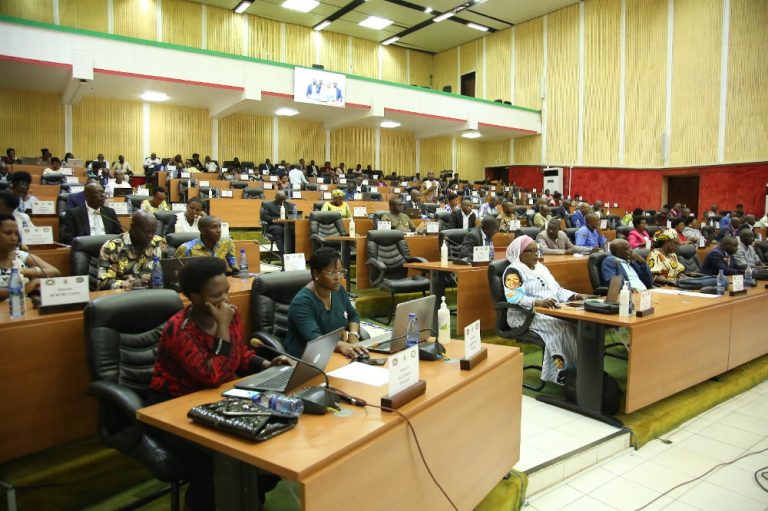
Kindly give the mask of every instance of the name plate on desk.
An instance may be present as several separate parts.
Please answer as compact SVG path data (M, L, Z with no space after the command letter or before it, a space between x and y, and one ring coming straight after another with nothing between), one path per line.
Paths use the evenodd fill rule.
M378 192L378 187L376 186L370 186L369 188L369 192L376 193Z
M276 176L270 176L269 179L270 182L276 182L278 181L278 177Z
M186 171L182 171L180 175L181 178L189 178L190 176L190 172ZM169 169L170 170L171 170L170 166ZM174 168L173 170L175 170Z
M346 184L347 182L348 181L344 178L340 178L339 180L338 178L338 183L341 184Z
M113 209L117 215L128 215L129 213L128 203L124 202L106 201L105 205ZM186 205L181 204L185 207Z
M426 232L429 233L439 233L439 222L435 222L431 221L427 223Z
M229 238L230 236L229 226L228 222L221 222L221 237L224 238Z
M401 188L394 188L393 193L398 194L402 193L401 192Z
M79 185L75 186L70 186L70 194L77 193L84 191L84 185Z
M329 192L324 192L323 195L323 200L331 200L331 193Z
M651 296L652 294L650 290L647 290L640 293L640 300L638 310L643 311L651 309Z
M233 196L233 191L231 190L221 190L221 197L224 198L232 198Z
M600 229L602 230L606 230L608 226L607 224L607 220L606 219L602 219L601 221L600 219Z
M406 181L404 181L400 183L401 188L402 187L406 187L408 186L408 182Z
M306 265L305 256L303 252L287 254L284 255L285 272L294 271L302 271L306 270Z
M138 188L135 193L136 196L142 196L147 197L150 195L149 190L150 189L144 188Z
M531 205L533 205L534 201L533 202L533 198L529 198L528 200L528 204Z
M700 248L704 248L706 244L706 240L704 237L700 237L698 240L698 247ZM758 234L758 238L761 242L762 240L762 235L760 234Z
M480 324L480 320L477 320L464 328L464 333L465 337L464 341L465 347L465 358L469 359L481 350Z
M55 201L43 201L37 200L32 205L32 214L36 215L41 214L56 214Z
M744 283L743 276L741 275L733 275L732 278L732 291L735 292L743 291L744 289Z
M263 182L263 187L265 190L268 189L270 190L273 189L273 184L269 182L265 182L264 184Z
M301 190L301 185L299 184L293 184L292 187L293 190Z
M328 189L328 185L326 184L320 184L319 186L319 190L322 191L327 191Z
M370 182L366 179L362 180L362 185L363 185L367 186L369 183Z
M419 379L419 361L418 346L415 345L389 357L388 356L389 380L388 395L392 396L418 383Z
M64 176L72 176L73 174L73 170L70 168L60 168L59 171L60 174Z
M68 184L79 184L79 178L75 176L65 176L65 182Z
M389 221L381 221L381 220L377 222L377 229L380 230L391 230L391 222Z
M21 238L23 239L24 244L31 245L44 245L53 244L53 231L51 226L41 226L39 227L26 227L22 228Z
M292 198L295 199L301 199L302 197L302 193L299 191L294 191L292 194Z
M353 200L362 200L362 193L354 193L353 196Z
M618 208L618 203L616 202L614 202L613 205L614 208Z
M240 175L240 179L243 180L249 180L250 176L249 173L241 173Z
M210 182L208 181L199 181L198 185L201 187L208 187L210 186Z
M47 278L41 279L40 295L41 301L41 308L75 304L86 304L89 300L89 285L87 276L67 276L69 277Z
M186 210L187 205L184 203L172 203L171 206L171 210L175 212L185 212Z
M263 169L261 172L262 175L269 175L270 173L271 172L267 169Z
M353 215L356 217L363 217L367 216L367 208L365 207L354 207L353 210Z
M488 262L490 259L490 246L474 246L473 249L473 262Z

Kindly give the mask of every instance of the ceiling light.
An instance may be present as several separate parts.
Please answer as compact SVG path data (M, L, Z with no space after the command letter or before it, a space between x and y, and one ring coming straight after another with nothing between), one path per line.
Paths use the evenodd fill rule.
M282 107L275 111L275 114L279 116L294 116L298 114L298 110L286 107Z
M482 136L480 132L476 131L467 131L461 134L462 138L473 139L479 138Z
M399 40L401 38L397 36L394 36L388 39L387 39L380 44L385 45L389 45Z
M320 31L327 27L331 24L331 21L327 20L325 20L313 27L315 31Z
M169 99L168 95L161 92L147 91L139 96L140 98L146 101L159 102L165 101Z
M234 12L238 14L241 14L249 8L253 2L252 0L243 0L234 8Z
M488 27L473 23L469 22L471 23L467 23L467 27L477 30L482 31L488 31L489 29Z
M425 14L429 14L434 10L430 7L426 7L424 11Z
M373 29L380 30L394 23L390 20L382 18L375 16L370 16L358 24L364 27Z
M453 16L455 14L452 12L447 12L439 16L435 17L432 21L436 23L443 21Z
M488 0L473 0L475 5L477 5L485 2Z
M394 121L383 121L380 123L380 127L385 128L396 128L401 126L401 123Z
M284 8L305 13L309 12L319 5L319 2L316 0L286 0L280 5Z

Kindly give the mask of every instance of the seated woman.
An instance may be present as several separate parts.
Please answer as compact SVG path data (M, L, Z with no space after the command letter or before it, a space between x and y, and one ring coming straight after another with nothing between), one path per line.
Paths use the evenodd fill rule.
M140 209L150 213L155 213L161 211L170 211L171 209L166 201L166 190L162 187L157 186L155 189L152 198L144 200L141 204Z
M179 233L199 233L198 222L201 217L205 215L203 211L203 201L198 197L192 197L188 202L185 211L176 213L172 232Z
M26 294L34 293L39 287L41 277L60 277L60 271L42 259L18 248L20 243L20 236L17 222L13 215L5 213L0 213L0 300L6 300L9 296L8 287L12 269L16 266L20 268L20 272L24 281Z
M336 351L349 358L354 358L368 351L359 343L360 337L359 316L342 285L340 280L344 274L339 253L331 248L323 247L313 252L309 262L312 280L296 294L289 307L288 316L288 331L285 342L286 351L295 356L301 356L308 342L344 326L341 341L337 344Z
M632 249L639 248L651 248L651 239L646 227L646 219L642 216L635 216L632 221L634 228L629 234L627 239Z
M222 260L211 257L188 260L179 273L180 287L191 303L170 318L164 328L158 343L158 353L150 386L149 405L208 388L214 388L243 374L258 372L273 365L291 365L290 359L282 356L269 361L261 358L245 343L241 313L228 301L229 283L225 275L226 267ZM186 510L215 510L212 462L210 454L195 444L170 434L153 429L152 435L157 437L184 462L190 475L189 487L186 494Z
M672 229L664 229L655 232L653 239L653 245L654 249L650 252L647 258L649 268L654 276L656 284L669 284L673 285L683 276L685 268L677 259L677 252L679 244L678 233Z
M550 272L542 263L538 262L538 247L531 237L524 235L511 242L507 249L507 258L511 264L503 274L504 290L508 302L530 310L536 307L554 308L558 302L581 299L585 297L563 288L559 285ZM545 344L541 380L564 384L563 369L575 366L577 353L577 324L543 314L535 313L529 328L541 336ZM524 319L517 310L509 309L506 321L513 327L521 325Z
M352 217L352 211L349 206L345 201L345 193L343 190L336 188L331 193L332 197L331 201L327 202L322 206L321 211L328 211L339 212L342 218L348 218Z

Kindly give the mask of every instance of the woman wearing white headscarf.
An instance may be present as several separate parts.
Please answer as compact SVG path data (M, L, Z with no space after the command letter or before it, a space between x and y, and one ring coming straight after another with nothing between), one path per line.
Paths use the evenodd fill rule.
M538 247L533 239L525 235L515 239L507 248L507 258L511 263L503 275L505 295L508 302L530 310L536 307L554 308L558 303L576 299L585 298L560 286L546 267L538 261ZM563 384L562 370L576 365L577 324L543 314L535 313L528 329L539 334L544 341L545 347L542 365L542 380ZM519 310L508 309L507 320L511 327L521 326L525 318Z

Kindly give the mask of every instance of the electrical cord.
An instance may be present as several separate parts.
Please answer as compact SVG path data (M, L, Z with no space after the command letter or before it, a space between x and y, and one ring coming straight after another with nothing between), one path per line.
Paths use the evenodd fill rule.
M15 485L10 485L13 490L29 490L56 487L63 487L74 486L86 483L105 477L116 474L140 470L144 470L144 467L136 467L132 467L114 470L95 475L91 477L75 481L58 483L51 483L27 485L23 485L19 486Z
M339 389L332 387L328 387L327 390L338 395L347 402L359 407L363 407L367 406L389 412L395 413L404 419L415 441L421 460L427 471L430 477L436 486L441 492L454 510L458 511L457 507L445 490L440 484L432 472L423 452L416 432L410 420L404 414L397 410L391 408L368 403L364 400L353 396Z
M715 465L703 474L695 478L679 484L661 494L649 502L634 511L641 511L676 489L702 479L718 468L730 465L747 457L768 452L768 447L759 451L751 452L743 455L733 460ZM758 473L764 470L768 469L766 466L765 469L758 470L755 474L755 478L758 484L763 490L768 491L758 479ZM765 479L767 474L762 474Z
M763 491L768 492L768 488L760 481L759 476L768 481L768 466L766 466L757 470L754 474L754 478Z

